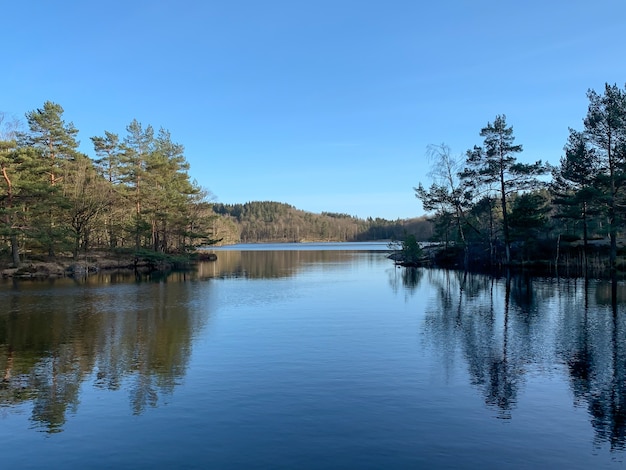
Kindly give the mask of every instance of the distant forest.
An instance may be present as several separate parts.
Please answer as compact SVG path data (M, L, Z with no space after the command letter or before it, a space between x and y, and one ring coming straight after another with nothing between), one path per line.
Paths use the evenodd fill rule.
M227 204L215 203L212 207L215 214L219 216L215 221L213 234L224 243L244 242L248 243L267 242L343 241L402 240L409 232L425 242L433 236L432 224L425 217L406 220L391 221L379 218L362 219L346 214L327 212L317 214L300 210L288 204L277 202L264 201L241 204Z

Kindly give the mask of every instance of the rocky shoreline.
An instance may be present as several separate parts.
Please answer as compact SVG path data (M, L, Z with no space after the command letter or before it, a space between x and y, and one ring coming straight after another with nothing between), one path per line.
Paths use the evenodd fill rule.
M86 259L77 261L70 258L61 258L50 260L35 260L22 263L18 268L12 267L0 267L0 278L31 279L59 278L64 277L83 277L102 272L128 271L130 272L149 273L157 271L168 271L178 269L190 269L195 262L202 261L215 261L216 255L212 253L200 253L183 261L179 259L149 259L132 256L112 256L108 254L98 254L90 255Z

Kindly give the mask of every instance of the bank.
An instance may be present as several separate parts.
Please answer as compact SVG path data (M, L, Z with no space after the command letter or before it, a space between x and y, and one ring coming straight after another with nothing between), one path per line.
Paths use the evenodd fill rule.
M81 256L79 260L74 259L70 256L60 256L52 258L34 258L21 263L19 267L4 266L0 265L0 278L33 279L38 279L68 277L83 277L102 272L124 271L141 273L162 272L177 270L192 269L195 263L202 261L215 261L217 257L214 253L208 253L200 251L177 255L146 251L138 252L118 252L94 252Z

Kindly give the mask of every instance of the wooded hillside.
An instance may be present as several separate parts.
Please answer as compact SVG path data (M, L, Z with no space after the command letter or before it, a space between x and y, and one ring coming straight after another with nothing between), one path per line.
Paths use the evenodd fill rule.
M401 239L408 233L412 233L420 240L428 240L432 235L432 224L424 218L391 221L379 218L360 219L346 214L327 212L317 214L300 210L288 204L269 201L256 201L243 204L213 204L213 211L220 217L215 222L214 236L221 239L223 243L245 242L249 243L264 242L342 241L355 241Z

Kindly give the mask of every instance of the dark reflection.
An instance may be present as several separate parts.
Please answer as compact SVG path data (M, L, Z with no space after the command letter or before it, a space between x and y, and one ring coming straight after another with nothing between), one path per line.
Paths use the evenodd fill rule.
M460 346L467 362L472 384L480 389L488 406L496 409L499 418L509 419L517 401L518 390L523 378L524 355L519 349L520 342L512 330L515 326L515 322L511 315L511 282L509 277L503 282L478 274L448 271L432 271L429 277L438 294L438 305L434 305L427 313L427 327L432 338L439 346L443 346L443 352L449 357L448 361L452 361L457 347Z
M398 292L402 289L411 294L417 290L422 280L425 270L422 268L415 268L411 267L403 268L398 266L393 268L390 270L389 283L394 292Z
M591 282L581 280L569 282L565 287L571 294L567 301L566 307L568 314L561 333L561 341L560 354L567 365L571 387L577 404L586 407L590 415L598 443L609 442L612 450L624 450L626 446L626 320L623 300L626 293L625 286L617 284L613 289L610 283Z
M0 368L2 375L0 386L0 406L12 406L24 403L33 405L31 419L36 427L52 432L61 432L68 415L79 406L79 391L83 383L92 383L97 387L109 390L125 389L130 391L130 404L134 413L141 413L147 406L155 406L163 395L170 394L185 374L190 355L193 335L202 327L204 320L202 311L191 309L195 284L174 281L135 284L132 279L124 285L120 278L115 289L102 283L98 286L77 286L72 280L58 280L52 289L47 283L16 283L13 289L0 291L0 300L4 307L0 313ZM211 286L203 285L203 293Z
M529 370L552 370L555 364L562 364L570 382L576 405L586 407L595 433L597 444L609 443L612 450L626 449L626 287L622 284L613 287L609 281L539 279L526 276L506 275L498 279L477 274L432 270L428 274L428 280L437 293L436 302L428 307L425 322L427 336L444 356L443 364L452 364L459 349L467 365L472 384L479 389L487 406L495 410L498 418L513 419L519 394Z

